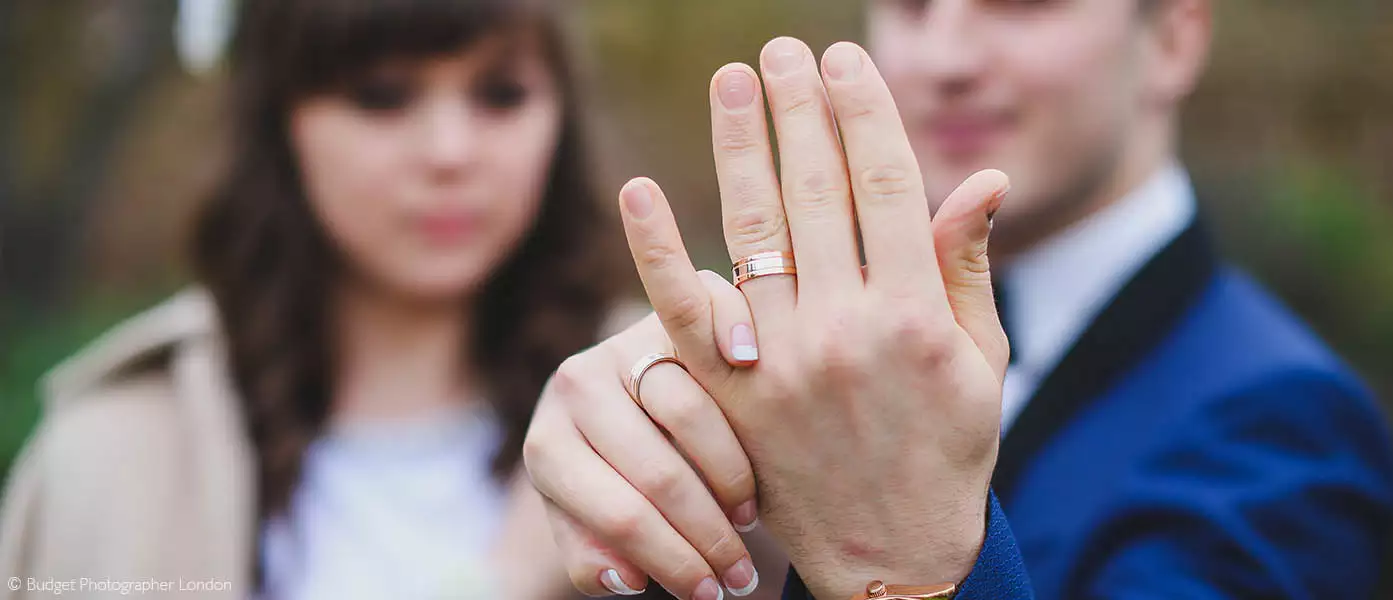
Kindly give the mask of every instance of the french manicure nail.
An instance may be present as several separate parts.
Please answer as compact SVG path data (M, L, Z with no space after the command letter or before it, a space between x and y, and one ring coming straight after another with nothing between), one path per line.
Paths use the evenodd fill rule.
M732 354L733 358L739 361L754 361L758 359L758 352L755 340L754 332L750 326L744 323L735 325L732 329L731 339L732 345Z
M825 54L824 66L830 78L840 81L854 81L862 70L863 62L861 52L851 43L838 43L829 48Z
M758 586L758 574L749 557L745 557L728 569L722 578L726 588L735 596L740 597L746 596L753 592Z
M749 500L742 504L732 511L731 517L734 528L741 533L747 533L754 530L758 525L758 514L756 500Z
M692 600L723 600L724 596L724 591L720 585L711 577L707 577L699 583L693 593Z
M624 582L615 569L607 569L601 576L601 582L607 589L616 594L625 596L642 594L644 589L635 590L631 588Z
M743 70L733 69L722 74L717 82L718 94L722 104L725 108L733 110L743 108L751 104L755 96L755 87L753 78Z
M645 219L653 211L653 198L646 184L639 182L632 182L623 189L624 202L630 214L639 219Z
M802 43L792 38L784 37L772 40L766 48L765 59L765 66L772 75L783 75L791 72L802 64L806 51Z

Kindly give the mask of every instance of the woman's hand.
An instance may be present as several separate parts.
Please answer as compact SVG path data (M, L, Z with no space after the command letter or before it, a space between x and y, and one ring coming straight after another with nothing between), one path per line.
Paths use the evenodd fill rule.
M656 316L651 315L625 331L566 361L545 388L524 445L524 458L534 485L544 495L553 532L573 584L587 595L634 594L645 589L648 572L679 598L718 600L723 586L740 596L752 592L759 581L748 551L737 532L752 529L757 521L755 485L749 462L719 407L689 374L671 362L654 365L641 380L641 390L626 390L629 369L644 356L674 350ZM701 290L701 304L707 311L708 336L703 345L729 369L752 364L754 341L749 312L743 296L720 276L691 272ZM735 335L710 335L713 321Z
M761 514L816 597L832 600L847 598L873 579L917 585L959 581L969 573L983 541L989 481L997 453L1002 379L1010 352L996 314L985 250L991 217L1009 187L1005 175L992 171L976 174L955 191L932 221L919 170L888 88L863 50L849 42L835 45L824 54L821 71L807 46L785 37L767 44L760 59L782 170L776 176L758 78L750 67L736 63L718 71L711 89L714 146L727 242L732 260L772 250L795 254L798 276L768 276L743 283L759 339L759 362L749 369L732 369L712 344L712 306L702 280L692 268L665 197L652 181L634 180L622 191L622 212L631 249L650 301L691 373L718 404L751 460L758 482ZM648 564L683 565L660 554L677 550L652 544L642 556ZM625 542L649 538L649 524L626 522ZM671 572L647 570L661 581ZM868 263L862 270L857 238ZM698 549L711 540L692 540Z

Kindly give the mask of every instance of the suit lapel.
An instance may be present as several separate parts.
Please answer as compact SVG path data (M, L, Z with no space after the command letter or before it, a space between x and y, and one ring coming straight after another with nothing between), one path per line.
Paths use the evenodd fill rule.
M1009 501L1020 478L1034 456L1073 419L1162 342L1207 286L1216 271L1216 262L1202 227L1193 223L1138 272L1102 311L1038 388L1003 440L992 484L1004 502Z

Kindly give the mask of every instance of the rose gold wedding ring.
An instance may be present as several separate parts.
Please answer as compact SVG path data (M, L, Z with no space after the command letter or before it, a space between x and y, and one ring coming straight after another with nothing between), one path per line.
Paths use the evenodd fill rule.
M755 278L772 275L796 275L797 271L793 253L787 252L774 251L755 254L738 260L733 267L733 273L734 285L739 286L743 283Z
M630 371L628 381L628 389L631 397L640 408L644 408L639 392L641 382L647 371L658 364L671 363L676 365L685 371L686 367L675 355L664 353L655 353L643 357L637 361Z

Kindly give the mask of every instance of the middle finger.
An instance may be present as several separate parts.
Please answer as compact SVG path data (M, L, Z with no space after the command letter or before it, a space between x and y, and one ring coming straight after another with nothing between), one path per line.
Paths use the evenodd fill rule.
M783 198L799 274L799 301L821 302L861 286L850 186L839 139L819 69L809 48L796 38L780 37L766 45L761 55L761 65L778 144Z
M718 408L699 385L675 365L663 363L652 367L641 382L644 401L670 403L675 401L700 408L683 417L667 415L674 437L686 456L675 448L649 415L632 400L619 378L569 377L576 369L563 368L556 376L575 385L569 394L570 412L577 427L594 450L658 509L732 591L749 591L755 575L744 544L734 528L732 517L746 517L739 508L754 497L754 485L748 462ZM642 353L608 347L602 347L611 358L622 354L625 368ZM580 372L601 373L606 369L599 363L591 363ZM673 389L663 386L675 379L690 386ZM709 436L695 441L687 437L693 434ZM712 492L728 503L724 510ZM726 437L709 437L724 429Z

